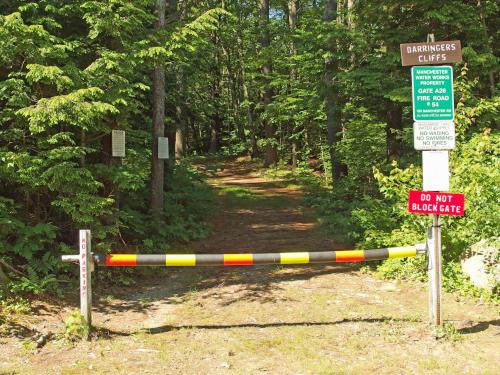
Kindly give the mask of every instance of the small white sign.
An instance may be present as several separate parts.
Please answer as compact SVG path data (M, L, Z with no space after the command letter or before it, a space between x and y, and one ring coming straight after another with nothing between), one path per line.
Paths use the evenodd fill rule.
M125 131L121 130L112 130L112 156L115 157L125 157Z
M159 137L158 140L158 159L169 159L169 147L168 138L166 137Z
M414 146L416 150L449 150L455 148L455 127L453 122L414 122Z
M422 151L423 171L423 191L449 191L449 181L450 177L449 170L449 164L448 151Z

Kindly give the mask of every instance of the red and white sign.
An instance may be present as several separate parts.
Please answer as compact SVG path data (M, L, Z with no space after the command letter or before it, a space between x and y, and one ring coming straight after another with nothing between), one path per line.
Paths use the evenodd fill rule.
M426 191L409 190L408 211L413 213L434 214L445 215L464 216L464 194L445 193Z

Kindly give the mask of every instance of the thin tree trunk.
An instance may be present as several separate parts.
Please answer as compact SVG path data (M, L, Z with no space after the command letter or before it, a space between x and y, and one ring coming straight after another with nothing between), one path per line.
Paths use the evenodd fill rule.
M175 155L176 159L184 157L186 148L186 131L185 96L185 86L182 72L179 72L177 76L177 84L179 89L180 97L176 106L176 121L175 144Z
M399 138L403 128L402 115L402 109L401 105L394 103L390 103L387 112L387 125L386 129L387 149L387 161L398 160L402 153L402 146L400 138Z
M488 32L488 28L486 23L486 19L485 19L483 6L481 0L477 0L477 6L479 10L479 13L484 32L485 43L489 50L489 52L493 54L493 50L492 50L489 36ZM494 72L493 70L488 73L489 83L489 88L491 97L495 96L496 88Z
M264 166L269 166L275 164L278 160L276 145L274 144L275 140L275 129L271 120L266 116L266 112L270 103L272 102L273 93L270 84L270 76L272 72L272 61L270 57L267 57L262 67L264 89L262 98L264 106L264 116L262 121L264 128L264 134L266 141L264 160ZM261 46L264 50L269 48L270 44L269 15L269 0L260 0L260 17L261 39Z
M346 11L347 23L348 28L352 30L355 28L355 24L353 18L353 9L355 1L356 0L347 0L346 3L346 7L347 7Z
M193 144L192 149L196 150L200 154L204 149L201 138L200 138L198 130L195 125L195 122L192 117L192 113L188 111L187 116L187 125L191 130L193 138Z
M8 281L10 281L9 277L6 274L3 270L2 267L1 263L0 265L0 285L6 285Z
M187 149L187 144L186 135L187 131L186 118L186 96L185 73L181 70L177 72L176 79L177 85L179 89L179 95L176 107L176 120L175 143L175 158L178 159L184 157ZM186 2L181 2L179 17L182 21L186 19L188 14L188 7ZM174 7L172 10L176 11L177 5L169 3L168 5L170 8Z
M186 143L185 132L186 126L185 117L184 113L180 104L176 105L177 118L177 122L175 138L175 155L176 159L184 157L185 153Z
M339 102L339 96L336 78L338 71L339 62L330 56L325 57L325 72L324 76L325 96L325 103L327 119L327 141L329 148L329 153L331 161L331 166L332 184L338 182L342 175L342 165L337 150L337 142L340 140L339 133L342 129L341 122L341 114ZM323 21L327 23L334 21L337 17L337 1L331 0L327 0L324 7ZM337 49L336 40L332 37L328 44L328 49L331 54L335 53Z
M120 203L120 191L118 185L113 180L110 175L103 180L102 194L106 197L113 197L114 201L113 207L115 210L112 214L103 216L102 220L105 225L111 225L118 219L117 215L119 211ZM110 133L101 138L101 163L109 167L113 167L121 165L122 161L120 157L112 157L112 133ZM114 120L111 124L111 129L118 129L119 127L118 123Z
M245 79L245 71L242 66L242 80L243 96L244 100L247 104L246 109L247 127L250 133L251 143L252 144L251 148L250 156L253 158L257 157L258 153L258 149L256 131L254 127L253 110L253 103L250 102L249 97L248 88Z
M168 139L169 149L169 159L164 161L164 190L169 192L172 188L172 185L168 182L172 180L175 167L175 153L176 133L177 123L170 121L171 126L165 127L165 135ZM176 83L170 86L172 100L165 101L165 109L166 115L164 116L172 119L176 119L176 102L177 98L174 97L175 91L175 85L178 81L177 73L174 69L165 70L166 81L170 83ZM174 23L178 21L183 12L178 12L177 6L178 4L177 0L164 0L166 4L165 14L166 12L166 23ZM166 92L165 94L165 100L166 98Z
M294 32L296 27L297 21L297 16L298 0L288 0L288 15L289 27L292 35ZM292 141L292 167L294 170L297 166L297 162L298 142L295 138ZM297 74L294 66L293 65L290 71L289 86L291 92L295 82ZM293 38L290 43L290 57L293 59L296 55L296 47ZM295 129L295 122L292 115L289 120L289 125L292 132L292 136Z
M211 85L212 104L214 108L214 111L211 116L211 122L210 143L209 152L214 154L219 151L220 143L220 133L222 129L223 123L222 117L220 113L220 92L221 88L220 86L221 76L219 64L219 56L218 52L219 38L216 31L213 34L212 40L215 46L214 65L213 63L212 75L213 79Z
M84 129L82 128L80 131L80 147L85 148L87 144L86 135L86 133ZM80 158L80 166L83 167L85 166L86 162L86 154L84 153L83 152Z
M386 110L386 129L387 161L397 160L402 154L403 145L401 139L401 133L403 129L403 124L402 120L403 110L402 106L397 102L390 101L387 105ZM395 44L387 44L387 51L388 53L399 49L399 46ZM399 75L399 70L397 70L392 74Z
M151 196L150 209L154 220L159 221L161 215L163 211L164 201L164 161L158 158L158 137L164 137L165 131L165 69L163 63L159 63L154 67L153 76L153 91L152 89L153 115L152 146L152 160L151 183ZM161 30L165 25L166 4L165 0L156 0L156 9L157 21L155 24L155 30Z

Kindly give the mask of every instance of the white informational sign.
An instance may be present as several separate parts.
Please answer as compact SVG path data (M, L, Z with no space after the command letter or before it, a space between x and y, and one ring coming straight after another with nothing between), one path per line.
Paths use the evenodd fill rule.
M169 159L169 147L168 138L166 137L159 137L158 140L158 159Z
M450 177L449 170L449 164L448 151L422 151L423 175L423 191L449 191L449 181Z
M453 122L415 122L413 127L414 135L414 148L417 150L449 150L455 148L455 127Z
M112 156L115 157L125 157L125 131L121 130L112 130Z

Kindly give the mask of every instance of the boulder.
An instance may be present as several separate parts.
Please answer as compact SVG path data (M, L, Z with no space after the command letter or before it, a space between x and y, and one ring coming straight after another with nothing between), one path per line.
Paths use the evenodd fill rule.
M466 250L462 256L461 259L462 272L468 276L473 284L477 287L486 289L492 291L499 290L500 280L500 255L499 250L500 240L496 237L495 239L483 240L476 243Z

